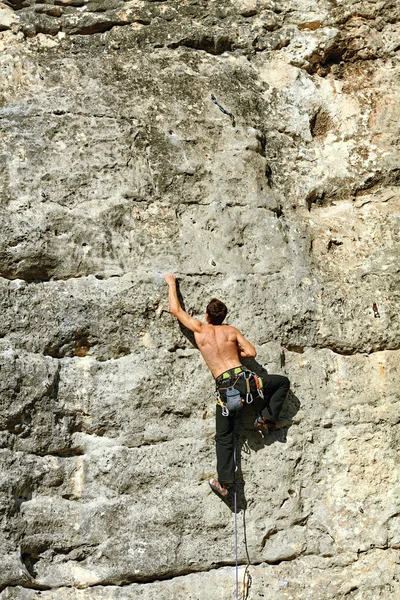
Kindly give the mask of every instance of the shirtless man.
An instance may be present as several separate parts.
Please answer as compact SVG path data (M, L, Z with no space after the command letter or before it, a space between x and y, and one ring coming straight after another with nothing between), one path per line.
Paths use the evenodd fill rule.
M262 380L262 388L260 388L260 378L250 375L250 371L241 364L241 358L253 358L257 355L255 348L241 333L236 327L222 324L227 312L227 306L219 300L213 298L207 306L205 318L206 324L192 317L182 309L178 297L175 276L167 273L164 277L169 289L168 294L170 312L188 329L194 332L195 341L207 365L215 379L219 400L216 407L216 445L218 480L212 479L209 483L213 490L223 497L227 496L234 479L234 458L233 453L235 412L227 414L224 408L226 401L226 388L233 387L238 390L243 400L250 393L259 416L256 423L259 428L265 430L272 429L277 420L282 405L290 386L289 381L285 376L269 375Z

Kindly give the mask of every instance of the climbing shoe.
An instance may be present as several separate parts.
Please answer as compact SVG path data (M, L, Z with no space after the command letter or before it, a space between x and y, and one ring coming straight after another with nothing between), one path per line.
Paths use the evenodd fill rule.
M275 424L272 422L260 416L255 420L254 425L257 429L265 433L271 432L275 430Z
M215 479L210 479L209 482L211 489L221 497L223 498L227 498L229 491L228 487L225 486L225 484L221 484Z

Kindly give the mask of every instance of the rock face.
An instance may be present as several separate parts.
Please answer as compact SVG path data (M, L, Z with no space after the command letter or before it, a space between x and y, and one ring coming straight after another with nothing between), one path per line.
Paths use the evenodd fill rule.
M244 411L237 430L243 480L239 480L239 575L248 583L243 599L394 599L400 597L399 373L400 369L399 282L400 7L396 1L292 0L147 1L139 0L11 0L0 5L1 148L0 345L1 384L0 425L0 600L36 600L225 599L235 596L233 505L217 500L206 483L215 470L213 382L198 354L169 313L162 273L176 272L187 311L200 317L212 295L229 304L229 319L257 346L257 366L290 377L292 390L282 410L282 428L264 439L254 430L252 409Z

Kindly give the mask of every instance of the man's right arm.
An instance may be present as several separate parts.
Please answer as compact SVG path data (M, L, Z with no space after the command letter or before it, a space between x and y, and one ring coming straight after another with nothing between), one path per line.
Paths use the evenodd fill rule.
M180 304L177 292L176 283L176 279L174 275L168 273L163 276L168 286L168 294L170 313L176 317L186 328L196 333L200 332L203 325L199 320L195 319L183 310Z
M238 349L239 347L239 354L241 358L255 358L257 354L256 350L253 344L252 344L243 336L239 330L235 328L236 330Z

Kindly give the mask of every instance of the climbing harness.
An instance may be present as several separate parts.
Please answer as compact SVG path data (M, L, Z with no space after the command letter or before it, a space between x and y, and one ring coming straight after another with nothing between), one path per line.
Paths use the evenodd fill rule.
M253 395L251 392L251 377L255 382L257 393L260 398L264 398L262 389L263 385L262 379L254 372L246 370L241 370L241 366L234 369L234 374L238 375L233 384L227 387L217 387L216 392L217 398L216 402L222 409L222 416L228 416L232 413L238 412L243 406L244 403L251 404L254 400ZM246 386L246 394L245 398L242 398L240 392L234 387L242 376L244 378ZM230 378L230 373L228 371L219 376L219 378L226 379ZM226 402L223 401L220 394L221 390L226 392Z
M211 99L213 102L220 110L222 112L231 118L232 125L234 127L236 126L235 117L223 107L221 106L214 95L215 94L211 94Z

